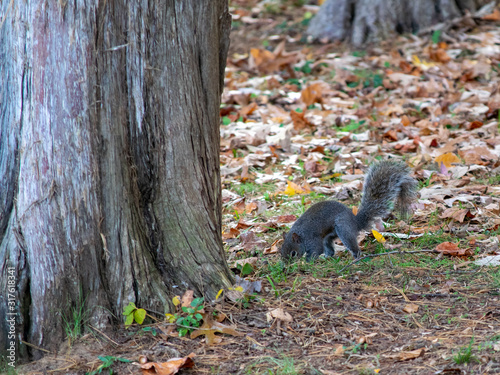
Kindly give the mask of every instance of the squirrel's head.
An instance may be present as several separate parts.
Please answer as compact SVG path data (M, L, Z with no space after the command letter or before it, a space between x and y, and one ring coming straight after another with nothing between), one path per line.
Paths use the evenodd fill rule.
M289 259L299 257L304 254L301 249L301 243L302 241L300 235L295 232L289 232L283 235L283 244L281 248L281 257L284 259Z

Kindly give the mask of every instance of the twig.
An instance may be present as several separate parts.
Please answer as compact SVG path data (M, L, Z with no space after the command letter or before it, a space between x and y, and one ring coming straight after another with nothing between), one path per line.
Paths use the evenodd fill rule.
M427 252L432 252L439 253L439 252L433 249L422 249L424 250L407 251L403 251L397 250L389 252L373 254L368 254L360 258L356 259L352 262L340 270L339 273L341 273L346 269L359 262L365 259L370 258L386 255L395 254L409 254Z
M117 346L120 346L120 344L119 344L113 340L103 332L95 327L89 324L89 327L93 329L102 335L111 342Z
M21 340L21 344L22 343L26 345L41 351L52 354L52 352L50 352L50 351L43 348L37 346L33 344L27 342L23 340Z

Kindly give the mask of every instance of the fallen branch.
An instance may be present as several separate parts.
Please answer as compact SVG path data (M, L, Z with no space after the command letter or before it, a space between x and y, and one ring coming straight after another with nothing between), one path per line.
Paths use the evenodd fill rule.
M338 272L342 273L344 270L361 261L368 258L372 258L380 256L395 254L410 254L417 253L430 252L439 253L439 251L432 249L422 249L424 250L407 251L403 251L397 250L389 252L373 254L368 254L360 258L355 259L354 261L347 265Z

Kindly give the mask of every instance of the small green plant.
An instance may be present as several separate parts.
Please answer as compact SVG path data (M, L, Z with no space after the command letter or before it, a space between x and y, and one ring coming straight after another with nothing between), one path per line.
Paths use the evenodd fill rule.
M255 295L245 294L242 298L237 300L237 301L240 305L240 307L246 309L250 307L251 302L252 302L258 299L259 298Z
M258 374L275 375L295 375L302 374L304 369L294 363L294 358L283 355L279 358L269 357L264 357L259 359L248 366L245 370L245 374L250 374L254 375ZM268 368L261 373L262 363L268 363L267 367L271 367L273 368Z
M254 268L250 263L246 263L243 265L239 264L238 263L237 268L240 272L241 277L244 277L249 275L253 273L254 272Z
M135 304L131 301L125 308L123 313L126 317L125 326L128 327L135 321L136 323L141 324L143 323L146 316L146 311L143 309L137 308Z
M91 372L86 373L86 375L94 375L102 373L102 371L107 369L109 370L108 374L113 374L111 367L116 361L127 363L129 363L133 362L133 361L123 358L111 356L101 356L97 357L104 363L100 364L97 369Z
M64 321L64 327L66 335L68 338L74 341L83 334L84 323L87 317L87 312L84 307L85 305L85 300L82 296L81 292L75 306L70 307L70 315L69 317L62 313L62 317Z
M268 275L267 278L274 292L276 297L279 297L280 293L280 292L276 287L274 282L272 278Z
M433 32L431 39L433 44L438 44L440 40L442 30L438 29Z
M190 333L195 329L201 326L203 320L203 316L199 311L203 309L204 301L204 297L194 298L189 307L181 306L181 311L174 314L166 314L167 320L173 324L174 320L178 327L179 336L185 336ZM174 305L179 306L180 301L174 299Z
M472 346L475 338L471 338L471 339L468 346L460 348L458 352L454 354L453 359L456 364L462 364L469 363L474 357L472 354Z

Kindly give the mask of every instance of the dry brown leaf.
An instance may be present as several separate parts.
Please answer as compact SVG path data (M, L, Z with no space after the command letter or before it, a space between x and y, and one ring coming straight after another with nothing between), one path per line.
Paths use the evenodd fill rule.
M314 125L308 121L305 117L305 111L301 112L298 112L294 110L290 111L290 116L292 120L294 127L295 130L300 131L305 129L309 129L314 128Z
M466 165L471 165L475 164L482 165L488 165L498 160L498 157L490 151L487 147L483 146L479 146L472 149L460 151L459 154L465 161Z
M459 249L457 245L457 244L449 242L444 242L436 246L435 250L447 255L456 256L472 256L473 252L471 248L465 249Z
M400 361L404 361L417 358L423 356L425 352L425 348L422 348L411 351L399 353L399 359Z
M268 254L272 254L279 253L280 248L277 246L280 245L283 241L283 239L281 237L273 242L271 246L265 249L264 248L263 254L267 255Z
M281 215L277 217L277 221L280 223L288 223L293 222L297 220L297 216L295 215Z
M181 306L184 307L190 307L192 300L193 302L194 296L194 291L192 290L187 290L184 294L181 299Z
M444 49L440 48L436 48L438 49L432 50L430 52L430 59L434 61L442 63L446 63L450 61L452 59L451 58Z
M234 228L230 228L229 230L222 233L222 238L223 240L236 238L240 235L240 231L238 229Z
M322 88L324 84L320 82L317 82L310 85L301 91L301 99L307 107L315 103L319 103L321 104L323 103L322 94Z
M228 326L221 323L213 320L211 312L207 312L203 314L203 323L201 327L191 333L190 338L193 339L201 335L205 335L207 345L212 345L220 343L223 339L221 337L216 335L216 333L221 333L228 334L234 336L244 336L244 334L236 331L235 327Z
M166 362L158 363L154 362L150 362L140 365L143 374L173 375L177 373L182 368L191 368L194 366L194 362L192 358L196 356L193 352L187 356L182 358L173 358Z
M418 311L419 307L418 305L414 304L408 304L403 308L403 312L404 311L408 313L416 313Z
M273 320L273 318L278 319L285 322L291 323L293 320L292 316L281 308L277 308L268 312L266 315L268 322L269 322Z
M500 12L498 8L495 8L493 12L493 13L485 15L481 19L489 21L500 21Z
M470 211L469 209L461 209L457 207L453 207L446 209L440 216L440 218L451 218L458 222L463 223L466 217L470 218L474 218L474 216Z
M344 354L345 350L343 346L344 345L338 344L335 350L333 355L335 356L342 357Z

